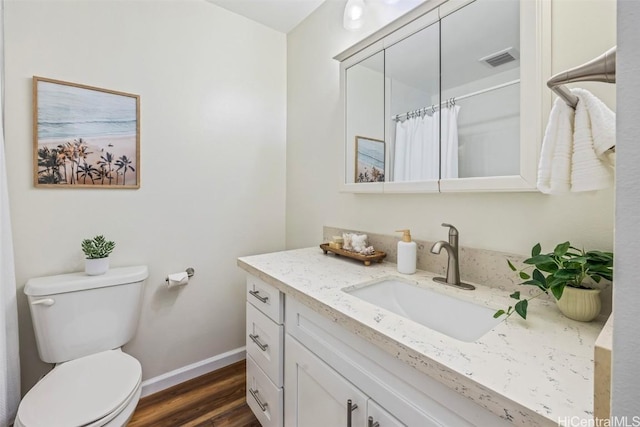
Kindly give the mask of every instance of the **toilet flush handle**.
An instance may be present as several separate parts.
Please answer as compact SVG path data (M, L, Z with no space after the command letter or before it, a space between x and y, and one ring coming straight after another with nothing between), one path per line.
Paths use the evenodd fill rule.
M37 305L52 306L55 302L55 300L51 298L46 298L44 299L36 300L32 302L31 301L31 305Z

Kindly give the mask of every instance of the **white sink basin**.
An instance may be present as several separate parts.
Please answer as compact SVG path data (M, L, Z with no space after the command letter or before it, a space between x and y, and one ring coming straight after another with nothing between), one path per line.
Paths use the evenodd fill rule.
M459 340L467 342L473 342L489 331L503 320L492 318L495 310L421 287L415 285L396 278L386 278L366 285L345 288L344 291L363 300L421 324L429 328ZM436 286L446 286L441 283Z

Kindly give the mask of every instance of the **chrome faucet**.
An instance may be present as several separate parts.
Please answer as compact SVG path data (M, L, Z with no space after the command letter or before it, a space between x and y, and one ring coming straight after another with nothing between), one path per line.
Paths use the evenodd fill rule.
M449 227L449 242L437 241L431 248L430 252L434 254L439 254L443 248L447 251L448 257L448 262L446 274L446 278L440 277L435 277L434 281L467 290L471 290L475 289L475 286L465 283L460 282L458 247L459 232L454 226L443 222L442 227Z

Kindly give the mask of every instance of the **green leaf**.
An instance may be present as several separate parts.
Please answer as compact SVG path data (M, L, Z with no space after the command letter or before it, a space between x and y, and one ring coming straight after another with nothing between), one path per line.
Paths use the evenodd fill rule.
M505 311L501 309L501 310L496 311L493 316L493 318L497 318L507 313Z
M540 243L538 243L532 248L531 255L533 257L540 255L541 251L541 247Z
M525 299L518 302L515 306L515 311L524 319L526 319L527 313L528 304L528 300Z
M527 259L523 261L525 264L534 265L542 264L555 263L555 261L553 257L549 255L538 255Z
M544 284L538 281L534 280L531 280L521 283L521 285L532 285L537 287L544 292L547 293L547 289L546 284Z
M554 250L554 255L560 257L561 257L567 253L571 246L569 241L562 243L557 245L555 249Z
M553 273L557 271L558 269L558 265L554 262L550 262L552 263L547 263L537 264L536 267L540 270L549 273Z
M566 283L558 283L558 284L550 288L552 293L557 300L558 300L562 297L564 289L566 285Z
M516 267L513 265L511 261L507 259L508 266L509 266L512 271L517 271Z
M524 271L520 271L522 272L519 272L519 277L524 280L526 280L530 279L531 276L525 272Z
M544 275L537 269L536 268L533 272L533 279L540 283L541 284L545 287L547 287L547 281Z
M515 292L510 295L511 298L519 300L520 298L520 291L517 291Z
M574 280L580 275L581 271L580 269L576 269L567 268L563 269L560 269L556 272L553 274L555 278L562 279L569 281Z

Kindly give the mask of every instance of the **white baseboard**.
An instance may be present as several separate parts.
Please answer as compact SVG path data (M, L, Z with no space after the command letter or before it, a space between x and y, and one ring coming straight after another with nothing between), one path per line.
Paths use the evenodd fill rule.
M147 396L181 383L224 367L246 358L246 347L241 347L183 367L177 369L144 381L141 384L142 388L141 397Z

